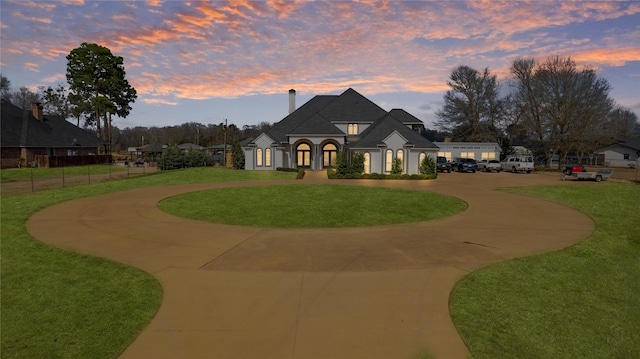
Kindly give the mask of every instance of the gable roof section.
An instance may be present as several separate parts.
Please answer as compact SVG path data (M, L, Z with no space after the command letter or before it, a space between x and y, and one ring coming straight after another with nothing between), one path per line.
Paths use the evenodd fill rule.
M640 137L629 137L618 141L617 144L628 147L629 148L638 151L640 151Z
M323 95L319 96L316 96L304 104L279 122L274 125L271 129L267 131L270 137L279 142L287 142L287 134L288 134L301 125L314 114L338 97L334 95Z
M351 121L355 122L362 121L368 121L372 122L386 115L387 112L374 103L351 88L349 88L328 105L320 110L319 114L331 122L340 122Z
M317 135L321 136L328 135L333 135L344 136L344 132L339 129L325 118L318 114L313 115L290 132L286 135Z
M423 124L423 121L412 115L406 111L402 109L392 109L389 113L390 115L394 117L401 122L406 125L417 124Z
M3 100L1 104L1 129L0 142L2 147L49 147L60 148L75 147L96 148L106 143L93 134L74 125L59 117L53 116L44 116L42 121L38 121L29 110L24 110L8 102Z
M434 144L408 127L390 114L379 119L359 135L360 139L347 145L350 148L377 148L379 144L383 143L394 131L406 139L408 143L412 144L414 148L429 149L438 149L438 147Z

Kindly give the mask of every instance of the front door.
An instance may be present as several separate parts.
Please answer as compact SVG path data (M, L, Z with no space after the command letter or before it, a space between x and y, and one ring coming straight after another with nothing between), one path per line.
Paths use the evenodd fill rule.
M305 143L302 143L297 146L296 150L297 156L297 167L310 167L310 161L311 149L309 145Z
M330 144L326 144L323 148L323 166L326 168L335 166L335 162L337 153L337 148L334 144L328 143Z

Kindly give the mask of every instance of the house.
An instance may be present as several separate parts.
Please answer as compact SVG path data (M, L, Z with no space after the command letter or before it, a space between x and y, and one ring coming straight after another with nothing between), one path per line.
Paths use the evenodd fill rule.
M615 142L601 149L596 153L603 155L605 165L615 167L637 167L640 156L640 137L630 137Z
M106 143L91 133L74 125L61 117L44 115L41 104L33 104L31 111L16 106L2 99L1 106L1 140L0 144L1 154L1 168L8 168L37 163L39 167L51 167L105 163L111 163L110 155L98 155L105 150Z
M280 167L320 170L334 167L338 151L344 151L348 155L359 152L365 156L365 173L390 173L393 161L396 157L402 160L404 174L418 174L421 161L427 156L435 158L438 147L416 132L423 127L423 122L400 108L388 112L354 90L350 88L339 95L317 95L295 110L295 90L289 90L289 115L276 124L269 130L248 141L244 141L242 145L245 156L245 170L274 170Z
M486 159L491 160L500 160L501 147L498 143L492 142L447 142L434 142L439 148L438 156L446 157L448 161L452 161L455 158L461 157L462 158L469 158L477 160L482 160Z

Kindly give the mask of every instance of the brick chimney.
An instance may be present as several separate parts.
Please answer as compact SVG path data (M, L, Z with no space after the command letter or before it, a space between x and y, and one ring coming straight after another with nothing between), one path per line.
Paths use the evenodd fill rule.
M295 111L295 98L296 92L294 89L290 89L289 92L289 114L290 114Z
M32 112L34 117L39 121L43 121L43 107L41 103L32 103Z

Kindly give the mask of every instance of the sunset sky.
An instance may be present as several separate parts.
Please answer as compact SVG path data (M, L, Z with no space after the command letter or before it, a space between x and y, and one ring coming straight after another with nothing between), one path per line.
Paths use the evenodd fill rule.
M66 83L66 54L84 42L101 44L124 59L127 78L139 94L127 119L114 119L117 127L178 125L187 122L218 124L226 119L240 127L264 121L277 122L288 114L288 89L297 90L297 107L319 94L339 94L351 87L387 110L402 108L420 118L430 129L447 87L446 80L457 65L467 65L480 70L486 67L506 85L510 63L519 56L543 60L550 56L569 56L581 65L591 66L613 86L611 97L640 116L640 2L608 1L364 1L345 2L275 1L90 1L74 0L44 1L1 1L0 5L1 21L1 73L10 80L13 90L25 85L37 92L37 87Z

